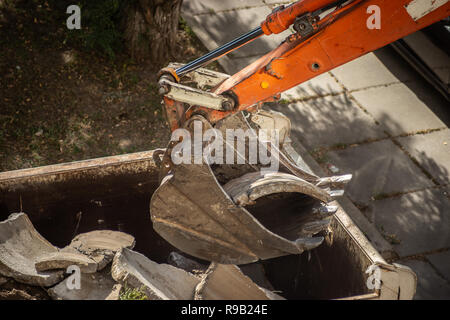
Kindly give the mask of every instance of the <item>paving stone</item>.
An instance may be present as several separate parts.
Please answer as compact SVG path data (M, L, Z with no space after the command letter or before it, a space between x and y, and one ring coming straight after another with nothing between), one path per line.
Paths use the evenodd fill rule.
M450 246L450 234L448 231L450 224L450 201L445 195L443 189L428 189L423 191L411 193L398 197L374 201L370 205L369 209L373 222L383 233L399 242L398 244L394 244L394 248L401 257L413 255L431 251L443 248Z
M419 98L416 90L412 90L404 84L400 83L382 87L376 87L351 93L359 103L392 135L397 135L425 130L445 127L445 124L434 114L423 100L424 98Z
M450 129L445 129L440 131L434 132L427 134L418 134L397 139L400 143L439 183L444 185L450 183Z
M290 100L294 100L307 98L314 97L322 97L326 95L334 94L339 93L345 91L340 84L328 73L324 73L312 79L301 84L286 91L281 94L281 99Z
M97 263L93 260L89 258L85 255L78 253L73 253L60 251L58 252L48 253L39 257L35 264L36 270L41 271L53 270L58 269L62 269L66 270L69 266L74 265L79 266L82 273L95 273L97 270Z
M237 72L241 70L250 64L258 59L258 57L250 57L234 58L232 59L228 57L223 57L218 60L218 63L222 66L226 73L232 75Z
M35 263L38 258L44 254L57 252L59 250L52 245L38 233L25 213L16 213L11 215L7 220L0 222L0 275L13 278L19 282L31 285L48 287L53 285L62 280L63 275L62 271L53 271L39 272L35 267Z
M195 298L199 300L285 300L282 297L275 294L270 291L260 287L248 277L242 273L238 266L218 264L213 263L207 271L201 282L197 287Z
M261 23L271 11L267 6L224 12L220 12L216 14L206 14L198 16L185 15L183 16L195 33L202 41L208 50L212 50L258 27ZM267 36L264 35L250 43L240 48L228 55L230 58L260 56L277 47L292 31L287 30L279 34Z
M62 251L71 252L78 252L86 255L97 263L97 271L101 270L112 261L116 252L124 248L133 249L135 244L135 240L133 236L119 231L103 230L94 231L77 235L66 248L62 249Z
M367 204L373 197L376 198L386 194L411 191L428 187L433 185L432 181L428 179L412 161L390 140L378 141L327 153L326 158L330 163L338 168L340 173L349 173L354 174L346 189L346 194L355 202L361 204Z
M393 50L392 48L382 48L374 52L369 53L334 69L330 72L349 90L358 90L364 88L383 85L400 82L413 79L417 76L408 64L400 59Z
M68 281L74 281L69 277L54 287L49 289L48 292L52 299L59 300L105 300L112 295L116 283L112 278L108 271L106 270L100 273L87 274L83 273L81 274L80 283L80 289L72 289L69 285Z
M446 279L450 281L450 251L446 251L426 256L427 258L430 262Z
M399 261L399 263L408 266L417 274L418 280L416 294L414 298L416 300L439 300L450 299L450 284L446 280L439 276L431 266L427 262L416 260L406 260L404 261Z
M257 6L266 6L262 0L225 0L227 1L219 0L189 0L187 1L183 1L182 8L182 14L190 15L203 14L207 13L210 14L215 13L226 10L230 10L238 8L245 8Z
M278 111L289 117L292 125L292 130L291 135L296 136L300 142L309 149L313 149L320 146L332 146L338 144L346 144L360 142L369 139L386 137L371 118L366 114L345 94L326 97L288 104L279 104L271 107L271 109Z
M137 288L141 288L151 300L184 300L193 299L195 288L200 281L200 279L185 271L167 264L159 264L150 260L143 255L128 249L124 248L115 255L113 262L111 271L113 279L126 287Z

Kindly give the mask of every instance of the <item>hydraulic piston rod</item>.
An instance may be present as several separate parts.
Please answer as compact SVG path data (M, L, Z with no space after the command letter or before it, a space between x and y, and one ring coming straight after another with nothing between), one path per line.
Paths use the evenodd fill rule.
M264 34L260 26L255 29L229 42L214 50L175 70L176 74L180 76L214 61L227 54L252 41Z

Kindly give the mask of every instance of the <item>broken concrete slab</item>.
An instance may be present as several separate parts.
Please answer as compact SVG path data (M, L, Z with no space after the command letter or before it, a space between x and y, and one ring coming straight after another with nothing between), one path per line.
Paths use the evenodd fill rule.
M61 252L65 252L75 254L83 254L96 263L97 267L96 271L100 271L104 269L107 265L111 263L113 258L114 258L115 252L106 250L94 250L89 252L83 253L78 250L70 245L69 245L60 250Z
M116 252L123 248L127 248L131 249L135 246L135 241L134 237L128 234L122 232L109 230L97 230L77 235L71 242L70 246L75 248L80 251L85 252L92 252L96 250L106 250Z
M168 259L168 263L173 266L184 270L190 273L197 274L203 273L207 270L208 266L199 263L180 254L176 252L171 252L169 255Z
M82 273L96 273L98 264L95 261L80 253L75 253L59 251L43 255L36 260L35 266L38 271L45 271L49 270L62 269L66 270L68 266L75 265L79 267Z
M105 270L102 272L89 274L81 273L80 284L79 290L71 287L70 282L73 281L70 277L52 288L48 289L48 293L52 299L57 300L104 300L109 297L113 292L114 287L116 283L111 276L109 270Z
M35 267L35 263L40 256L58 251L58 249L51 244L38 233L25 213L16 213L11 215L7 220L0 222L0 274L13 278L19 282L31 285L48 287L53 285L62 280L63 275L62 271L53 271L39 272Z
M50 298L45 288L38 286L31 285L25 284L18 282L11 278L9 278L6 283L0 286L0 300L49 300Z
M407 155L390 140L383 140L375 142L363 144L341 150L333 151L326 154L326 160L331 164L339 168L340 172L353 174L351 182L347 185L346 192L347 196L351 198L353 202L362 205L367 205L370 200L378 199L394 193L413 191L434 185L408 157Z
M128 288L136 288L142 290L150 300L188 300L193 299L195 289L200 279L185 271L167 264L159 264L152 261L143 255L128 249L124 248L115 255L113 262L111 271L113 279Z
M425 256L427 257L427 258L430 262L440 273L443 276L449 281L450 281L450 251L448 250L446 251L437 253Z
M272 292L256 285L249 277L245 276L239 268L235 265L227 265L212 263L196 288L195 293L195 299L198 300L282 300L285 299Z
M86 255L98 264L97 271L101 270L112 261L116 252L117 252L123 248L133 249L135 245L135 240L133 236L122 232L109 230L97 230L77 235L66 248L61 250L65 252L74 252L74 249L79 252Z
M437 182L442 185L450 184L450 129L446 129L425 134L420 134L399 138L398 141Z
M430 189L403 195L402 196L373 201L370 205L368 210L372 217L373 222L382 233L394 242L394 248L400 257L410 256L445 248L450 247L450 235L447 228L450 224L450 200L444 193L444 189L439 189Z
M6 283L7 281L8 283L8 278L0 276L0 286Z

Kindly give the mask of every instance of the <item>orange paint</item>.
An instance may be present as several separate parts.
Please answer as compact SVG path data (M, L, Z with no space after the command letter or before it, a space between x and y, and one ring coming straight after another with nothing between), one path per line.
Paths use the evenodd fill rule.
M182 107L173 101L166 105L167 113L173 117L168 120L172 130L183 123L187 119L194 114L199 113L206 117L210 122L214 123L225 117L242 110L255 110L256 106L265 101L270 101L280 93L306 81L386 45L445 18L450 15L450 2L449 2L414 22L404 7L412 0L356 0L343 8L335 11L317 22L318 32L305 41L296 37L290 37L296 40L283 43L272 51L223 82L214 92L220 94L227 91L233 93L238 99L238 104L233 111L224 112L201 107L192 107L184 113ZM305 13L314 11L336 1L334 0L301 0L282 10L272 13L262 22L261 27L266 34L278 33L283 31L292 24L297 16ZM367 29L367 19L371 16L367 12L367 8L372 5L380 7L381 17L381 29ZM175 119L175 115L182 118Z

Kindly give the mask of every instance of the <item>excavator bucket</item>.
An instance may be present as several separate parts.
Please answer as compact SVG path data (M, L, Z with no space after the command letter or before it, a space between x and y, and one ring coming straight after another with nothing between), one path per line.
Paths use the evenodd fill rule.
M244 264L291 254L298 254L319 246L324 240L333 214L338 208L327 205L333 198L343 194L342 188L350 180L351 175L321 178L310 172L300 156L295 152L290 143L290 120L277 112L260 111L255 114L246 114L242 112L224 119L214 126L216 135L223 133L230 129L243 129L250 133L244 149L240 149L228 140L223 142L224 146L233 148L235 159L241 159L240 164L211 163L207 156L203 156L201 163L194 164L188 163L174 164L170 158L178 142L172 140L161 159L161 184L152 197L150 211L154 229L165 239L180 250L198 258L224 264ZM279 164L279 171L271 171L259 163L251 163L249 152L249 144L252 137L256 139L259 147L265 146L267 152L272 155L276 153ZM259 133L262 129L273 133L275 128L280 137L279 145L264 144L259 140ZM192 134L196 125L211 129L210 123L200 116L194 116L184 125Z

